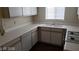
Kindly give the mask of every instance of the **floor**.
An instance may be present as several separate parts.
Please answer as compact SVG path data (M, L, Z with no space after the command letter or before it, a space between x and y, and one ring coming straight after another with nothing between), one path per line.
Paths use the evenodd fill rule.
M75 42L70 42L66 41L65 44L64 48L65 50L74 51L79 51L79 43Z
M60 47L56 45L52 45L45 43L41 42L37 42L32 48L30 51L62 51L64 50Z

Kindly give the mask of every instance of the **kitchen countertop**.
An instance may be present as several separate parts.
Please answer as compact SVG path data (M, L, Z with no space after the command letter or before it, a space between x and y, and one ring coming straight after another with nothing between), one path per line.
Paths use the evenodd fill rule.
M75 26L65 25L56 25L44 24L39 25L45 27L49 27L60 28L64 28L68 30L66 31L70 31L79 32L79 26Z
M5 32L6 33L2 36L0 36L0 46L1 46L9 42L10 41L19 37L25 33L28 33L26 32L33 30L31 29L37 28L38 25L36 24L28 24L30 25L26 25L22 27L18 28L14 30L9 30L11 31Z
M39 27L37 26L47 27L60 28L65 28L69 31L78 31L79 33L79 27L70 26L62 25L53 25L41 24L27 24L29 25L24 25L13 30L6 30L6 33L2 36L0 36L0 46L1 46L7 43L12 40L17 39L15 38L19 37L25 33L27 33L27 32L32 30L33 29Z

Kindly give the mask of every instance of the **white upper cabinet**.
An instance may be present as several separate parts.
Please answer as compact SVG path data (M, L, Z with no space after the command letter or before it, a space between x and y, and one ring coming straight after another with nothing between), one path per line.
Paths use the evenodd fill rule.
M79 18L79 6L77 10L78 20Z
M9 7L10 18L11 17L22 16L22 8L20 7Z
M23 16L30 16L37 15L37 8L35 7L23 7Z
M31 8L29 7L23 7L23 16L31 16Z
M9 7L9 9L10 17L14 17L21 16L30 16L37 15L37 8L35 7Z
M31 7L32 13L31 11L32 15L37 15L37 8L35 7Z

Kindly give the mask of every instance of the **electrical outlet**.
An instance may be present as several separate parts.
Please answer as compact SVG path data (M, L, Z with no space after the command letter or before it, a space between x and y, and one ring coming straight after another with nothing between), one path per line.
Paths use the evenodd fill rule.
M16 21L14 21L14 24L16 24Z
M1 32L1 36L3 36L5 32L3 29Z

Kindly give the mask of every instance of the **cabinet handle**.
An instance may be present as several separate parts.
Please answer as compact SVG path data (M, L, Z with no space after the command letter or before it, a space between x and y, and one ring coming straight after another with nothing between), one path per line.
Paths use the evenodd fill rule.
M73 35L75 33L71 32L70 34Z
M71 37L71 40L75 40L75 38Z

